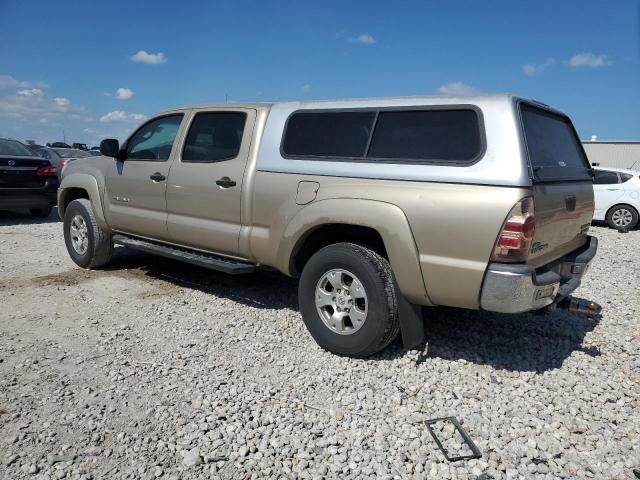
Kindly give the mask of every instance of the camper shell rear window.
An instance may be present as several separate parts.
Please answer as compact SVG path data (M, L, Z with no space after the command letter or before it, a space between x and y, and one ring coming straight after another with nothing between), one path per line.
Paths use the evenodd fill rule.
M569 118L561 114L522 102L520 108L523 129L529 163L534 180L547 181L592 180L592 171L577 134Z

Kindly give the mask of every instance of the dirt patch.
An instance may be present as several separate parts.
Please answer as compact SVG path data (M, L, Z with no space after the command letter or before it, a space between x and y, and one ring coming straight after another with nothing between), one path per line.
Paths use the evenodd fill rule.
M63 286L67 287L76 285L98 277L100 273L85 270L75 269L67 271L35 277L31 280L31 284L40 287Z

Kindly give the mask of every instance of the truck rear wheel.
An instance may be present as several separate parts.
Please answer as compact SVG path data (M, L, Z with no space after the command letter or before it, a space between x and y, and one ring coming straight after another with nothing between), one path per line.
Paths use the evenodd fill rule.
M111 235L98 228L90 201L86 199L75 199L66 208L63 227L65 242L69 255L76 264L84 268L92 269L106 265L110 261L113 250L113 244Z
M303 319L308 329L315 340L322 348L338 354L359 358L367 357L383 349L396 338L399 332L399 324L396 297L391 266L385 258L372 250L361 245L350 243L338 243L323 248L314 254L305 265L299 282L299 304Z

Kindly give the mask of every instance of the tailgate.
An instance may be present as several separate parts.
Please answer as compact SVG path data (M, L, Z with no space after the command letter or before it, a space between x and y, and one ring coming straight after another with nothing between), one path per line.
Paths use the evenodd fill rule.
M49 161L41 158L0 156L0 188L30 188L41 187L45 185L47 177L36 175L37 168L50 165Z
M572 182L565 183L534 185L533 192L536 223L535 232L529 257L529 263L535 266L543 265L582 246L586 241L586 235L594 213L594 204L592 182Z
M523 102L520 106L523 128L529 163L534 181L533 191L536 227L528 262L535 266L542 265L578 248L586 242L586 234L592 219L594 211L593 182L592 171L578 137L569 118L558 112L535 105Z

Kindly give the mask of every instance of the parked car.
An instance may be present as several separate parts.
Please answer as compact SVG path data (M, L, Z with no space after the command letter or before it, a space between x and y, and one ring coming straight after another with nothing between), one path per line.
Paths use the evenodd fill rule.
M70 162L80 158L85 158L91 156L89 153L82 150L66 148L56 148L44 147L36 150L36 153L44 158L51 161L51 163L57 167L59 173L61 173L65 166Z
M606 221L611 228L617 229L624 228L632 230L638 226L640 207L640 171L610 168L594 167L594 189L595 205L594 220Z
M401 332L406 347L423 342L421 307L439 305L511 313L522 312L555 305L577 288L597 249L597 239L587 234L594 211L592 171L568 116L545 105L505 94L463 97L423 97L264 104L220 104L168 110L145 122L120 146L115 138L102 141L101 152L114 159L90 158L69 164L62 174L59 202L67 251L80 267L95 268L108 264L115 243L237 275L267 266L299 279L299 303L304 322L319 346L339 354L363 358L384 348Z
M70 148L72 147L64 142L54 142L52 143L47 143L46 147L57 148Z
M52 208L56 203L56 193L59 185L56 166L49 161L37 155L25 145L16 140L0 138L0 209L9 209L28 208L33 216L45 218L49 217Z
M82 150L84 151L88 150L87 144L81 143L73 143L70 148Z

